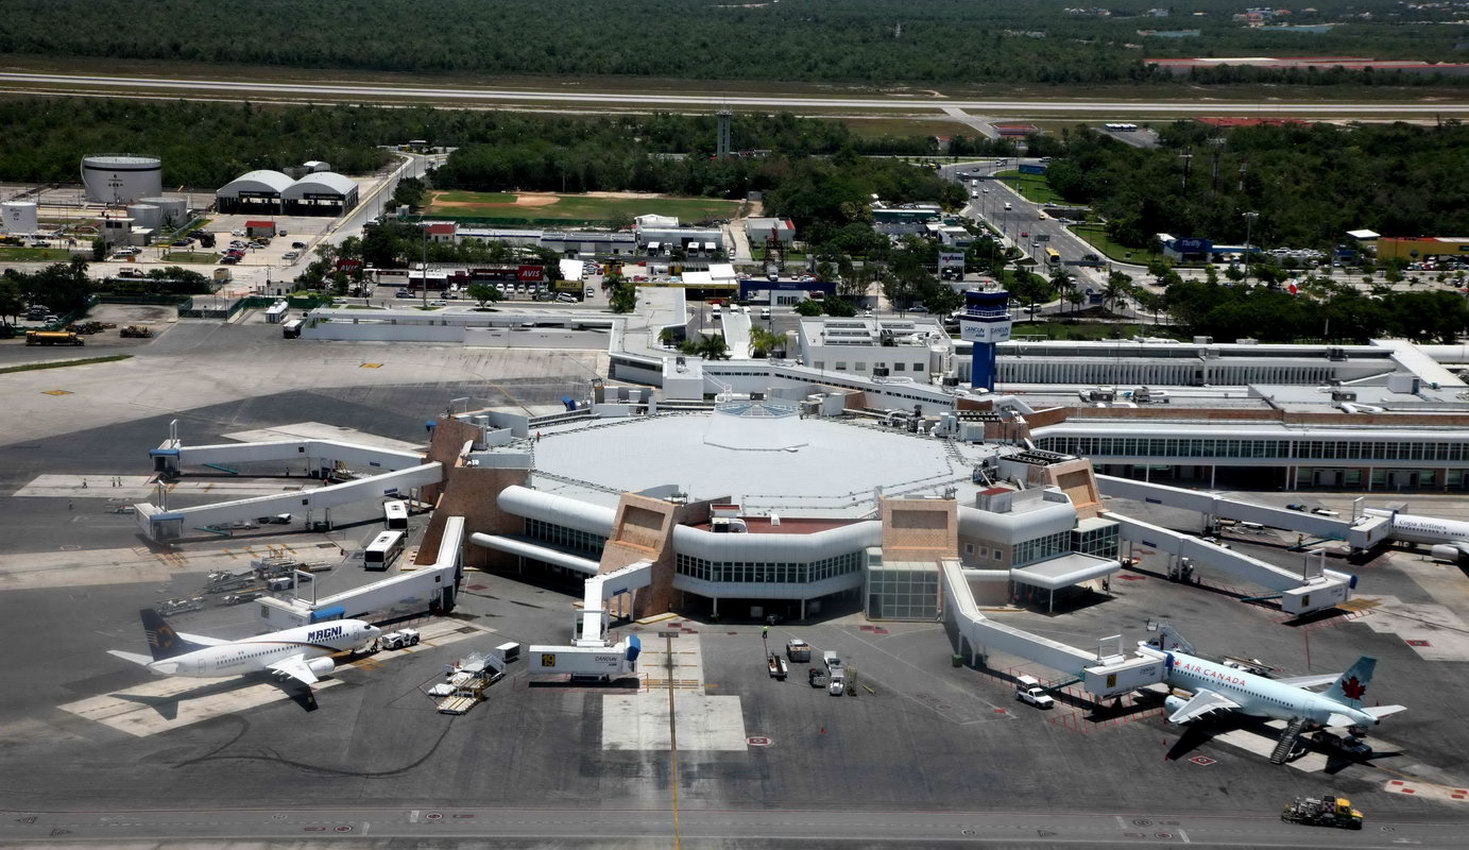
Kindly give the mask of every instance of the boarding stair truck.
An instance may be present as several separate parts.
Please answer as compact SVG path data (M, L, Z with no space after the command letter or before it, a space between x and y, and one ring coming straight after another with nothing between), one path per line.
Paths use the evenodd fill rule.
M1324 797L1320 798L1298 798L1286 806L1281 815L1284 822L1318 826L1325 826L1357 830L1361 830L1363 825L1363 814L1352 807L1350 801L1343 797Z

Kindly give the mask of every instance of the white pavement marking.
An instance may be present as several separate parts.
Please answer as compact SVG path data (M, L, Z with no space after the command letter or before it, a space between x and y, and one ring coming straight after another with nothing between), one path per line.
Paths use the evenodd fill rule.
M273 442L299 439L330 440L354 443L391 450L417 452L425 450L422 445L377 435L355 429L308 421L304 422L224 434L224 438L246 442Z
M145 549L129 548L48 553L0 554L0 590L5 590L168 581L171 576L170 565L184 566L178 562L167 562Z
M704 693L702 646L697 636L683 635L672 642L671 654L661 639L648 638L638 663L650 685L636 695L604 695L602 737L604 750L652 751L671 749L668 690L670 678L675 689L673 703L680 752L711 751L746 751L748 746L740 696L711 696Z
M1433 603L1405 603L1393 596L1358 597L1378 601L1378 605L1371 609L1372 614L1359 620L1375 632L1397 635L1425 661L1469 661L1469 630L1462 619L1447 606Z

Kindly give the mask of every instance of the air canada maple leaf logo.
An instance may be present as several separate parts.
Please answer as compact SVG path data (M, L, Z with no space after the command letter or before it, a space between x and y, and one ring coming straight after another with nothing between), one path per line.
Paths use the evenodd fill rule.
M1350 699L1357 700L1361 699L1365 693L1366 687L1355 675L1342 682L1342 690L1345 696Z

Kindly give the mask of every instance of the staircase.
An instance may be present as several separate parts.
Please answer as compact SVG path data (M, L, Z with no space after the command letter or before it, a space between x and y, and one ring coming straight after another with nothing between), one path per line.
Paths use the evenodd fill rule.
M1294 749L1298 739L1307 722L1305 718L1297 717L1291 720L1283 732L1271 755L1270 760L1272 764L1283 764L1288 760Z

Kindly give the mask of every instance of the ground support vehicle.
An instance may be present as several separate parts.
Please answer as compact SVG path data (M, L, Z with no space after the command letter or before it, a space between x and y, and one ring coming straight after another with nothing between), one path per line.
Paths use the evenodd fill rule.
M1361 830L1363 825L1363 814L1354 808L1346 797L1323 797L1321 798L1298 798L1286 806L1281 815L1283 822Z

